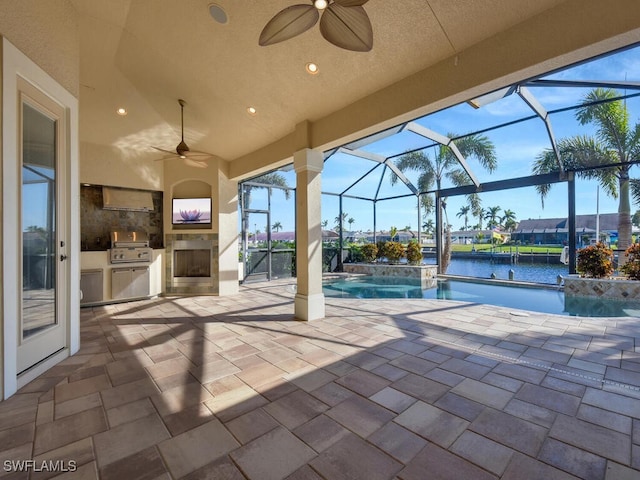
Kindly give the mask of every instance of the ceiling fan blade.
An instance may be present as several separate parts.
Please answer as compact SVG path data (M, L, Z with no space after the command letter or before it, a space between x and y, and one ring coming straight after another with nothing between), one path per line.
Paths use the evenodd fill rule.
M272 18L265 26L260 35L259 42L259 46L267 46L287 40L301 34L315 25L319 17L318 10L312 5L293 5L281 11Z
M181 157L179 157L175 154L172 155L156 159L153 160L155 161L162 161L179 159Z
M153 148L164 153L172 155L175 157L177 157L178 156L175 151L172 151L168 150L153 146L150 147Z
M187 158L192 159L193 159L200 158L198 159L207 158L212 158L213 154L207 152L192 150L190 150L184 154Z
M320 30L322 35L326 40L335 45L342 48L353 51L367 52L371 50L373 46L373 33L370 21L363 7L359 6L345 7L336 3L332 3L325 10L320 21Z
M368 0L334 0L335 2L336 3L342 6L346 7L361 6L368 2Z

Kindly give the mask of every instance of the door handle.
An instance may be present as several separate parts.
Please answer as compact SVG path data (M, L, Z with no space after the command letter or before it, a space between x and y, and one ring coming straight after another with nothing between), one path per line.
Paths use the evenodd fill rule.
M61 254L60 257L60 261L63 261L67 259L68 258L67 255Z

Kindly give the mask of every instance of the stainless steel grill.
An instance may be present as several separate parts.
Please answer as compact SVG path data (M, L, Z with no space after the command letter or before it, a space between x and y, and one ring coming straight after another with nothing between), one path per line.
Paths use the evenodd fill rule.
M111 238L110 263L114 264L131 263L150 263L152 256L152 250L149 246L149 240L147 232L141 231L112 231Z

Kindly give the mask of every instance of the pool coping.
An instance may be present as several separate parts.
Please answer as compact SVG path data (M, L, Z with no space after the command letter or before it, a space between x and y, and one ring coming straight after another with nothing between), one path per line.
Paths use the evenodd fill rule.
M564 291L564 285L558 285L542 283L527 282L516 280L495 279L444 274L439 274L437 278L440 279L448 279L473 283L479 283L491 285L509 286L521 288L541 289L557 291Z

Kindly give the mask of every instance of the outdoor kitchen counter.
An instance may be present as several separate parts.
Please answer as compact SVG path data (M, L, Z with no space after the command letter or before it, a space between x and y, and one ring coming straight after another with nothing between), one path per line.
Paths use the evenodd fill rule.
M150 263L143 262L139 263L115 264L109 263L109 250L99 251L87 251L81 252L81 272L90 271L102 270L102 300L92 303L82 303L83 306L121 301L113 299L111 288L111 281L112 269L119 269L131 267L149 267L149 296L155 296L163 293L164 277L164 249L153 249L152 254L152 258Z

